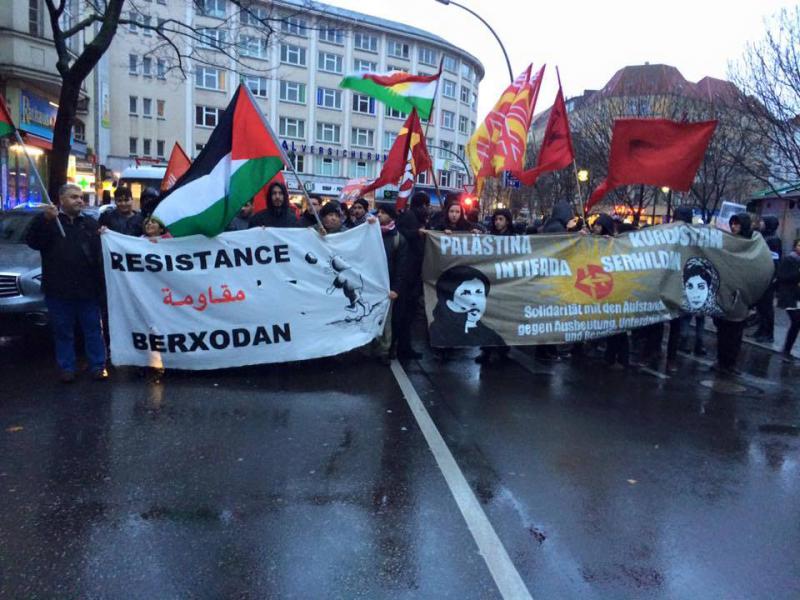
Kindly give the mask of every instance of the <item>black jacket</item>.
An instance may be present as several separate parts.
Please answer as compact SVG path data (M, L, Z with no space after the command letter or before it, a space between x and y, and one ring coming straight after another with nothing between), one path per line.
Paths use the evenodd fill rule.
M280 207L272 207L267 200L267 208L259 212L252 216L249 223L250 228L262 226L267 227L278 227L291 228L300 226L294 213L286 204Z
M111 209L100 215L99 221L99 225L104 226L113 231L126 235L137 237L143 235L143 218L141 213L135 212L128 216L124 216L115 209Z
M764 227L763 236L771 253L776 268L782 257L782 240L777 234L777 230L779 225L779 221L777 217L771 216L765 216L763 219Z
M779 308L798 308L798 303L800 303L800 258L797 254L791 253L781 260L778 266L776 274L777 282L776 294Z
M541 233L567 233L567 225L574 215L574 211L568 201L560 201L554 205L550 218L545 223Z
M408 244L405 239L395 227L392 231L382 233L382 237L387 258L390 281L390 289L400 294L404 293L407 284L408 276Z
M408 243L409 260L421 265L424 254L425 238L419 234L419 230L425 227L426 223L424 219L420 219L413 209L408 209L399 216L396 222L397 227Z
M43 214L38 215L34 220L27 234L26 241L30 247L41 252L42 260L42 286L45 296L66 300L85 299L99 299L103 292L103 280L99 224L93 218L81 215L72 220L62 212L57 216L63 227L66 237L62 237L55 221L46 221Z

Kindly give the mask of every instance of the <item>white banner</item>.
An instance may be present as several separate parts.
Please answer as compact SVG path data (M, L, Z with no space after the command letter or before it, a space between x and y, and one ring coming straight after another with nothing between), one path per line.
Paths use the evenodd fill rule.
M311 229L259 228L222 234L213 239L199 236L152 241L109 232L102 234L111 341L111 357L113 364L201 370L308 359L336 355L368 343L381 332L388 307L389 278L384 248L378 223L365 224L347 232L323 237Z

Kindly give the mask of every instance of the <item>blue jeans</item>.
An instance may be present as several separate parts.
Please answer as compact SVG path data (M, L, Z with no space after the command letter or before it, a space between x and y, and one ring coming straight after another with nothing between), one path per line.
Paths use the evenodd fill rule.
M46 302L48 309L54 337L56 358L59 368L64 371L75 372L76 368L75 343L75 327L76 321L80 324L84 339L85 352L92 372L105 368L106 358L106 349L102 333L100 307L98 301L88 299L68 300L46 297Z

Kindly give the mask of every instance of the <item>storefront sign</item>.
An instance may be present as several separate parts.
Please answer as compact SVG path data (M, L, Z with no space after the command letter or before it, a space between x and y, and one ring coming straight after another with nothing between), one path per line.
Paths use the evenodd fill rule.
M53 141L53 133L57 112L57 108L51 105L47 99L25 90L20 90L20 119L19 128L45 139L49 141Z
M366 161L385 161L389 155L371 151L355 150L349 150L345 148L336 148L328 146L316 145L283 140L282 145L284 151L299 154L308 154L333 158L348 158Z

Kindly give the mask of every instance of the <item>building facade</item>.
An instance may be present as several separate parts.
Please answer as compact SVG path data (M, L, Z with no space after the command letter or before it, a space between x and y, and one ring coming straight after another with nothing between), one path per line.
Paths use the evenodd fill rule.
M428 133L431 150L440 185L445 190L460 189L465 182L466 171L459 160L477 120L478 87L485 71L477 59L436 35L398 23L318 3L287 1L255 3L243 9L225 0L206 0L196 3L179 0L135 1L125 17L137 23L121 27L107 55L110 124L107 148L100 144L103 163L117 173L136 162L165 162L176 140L193 157L202 149L241 80L249 87L280 141L290 155L307 191L335 197L349 178L374 178L406 117L374 100L337 86L348 72L401 70L421 74L434 74L442 61L443 69ZM191 25L192 35L176 38L185 57L179 70L174 49L167 47L149 27L170 23L172 19ZM290 190L299 190L297 179L286 175ZM100 74L102 89L107 76ZM423 174L421 183L431 183Z

